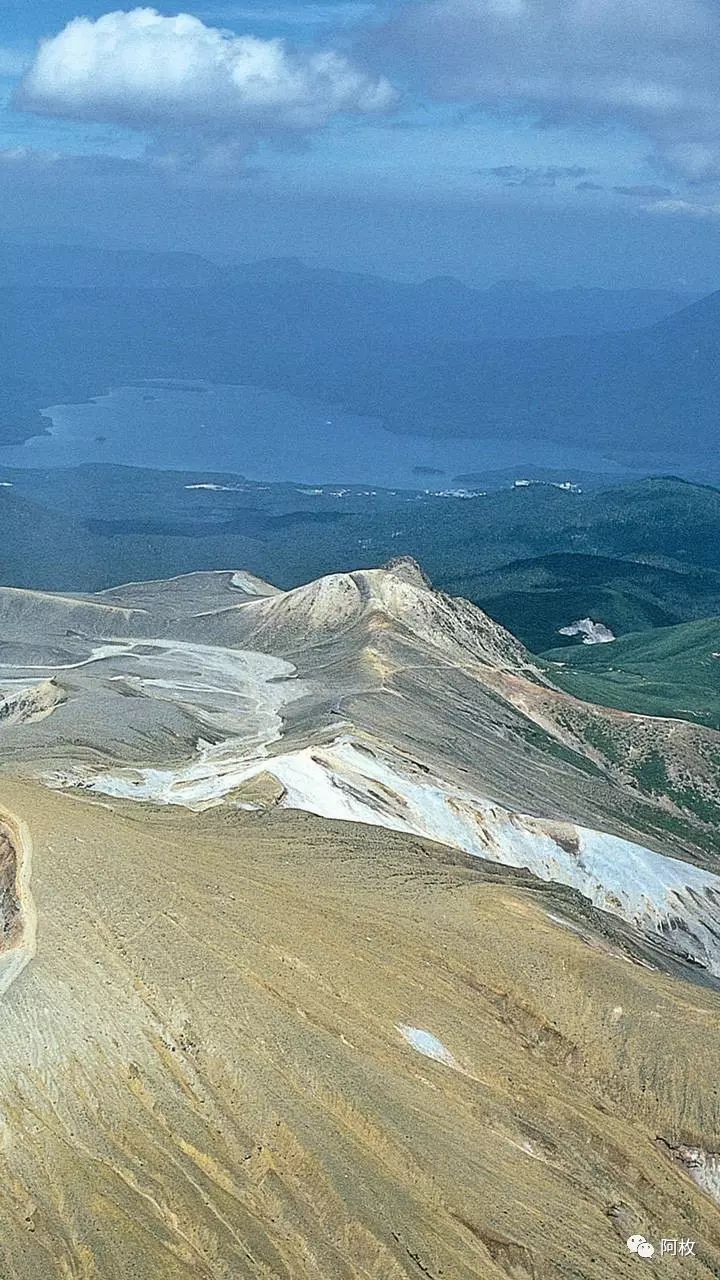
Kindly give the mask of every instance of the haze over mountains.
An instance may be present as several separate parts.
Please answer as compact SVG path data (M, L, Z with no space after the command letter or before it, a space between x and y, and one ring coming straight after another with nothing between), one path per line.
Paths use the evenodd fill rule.
M415 285L305 268L292 261L222 268L191 256L98 253L74 250L31 251L6 246L0 334L7 370L1 389L0 434L5 441L19 441L43 428L38 411L51 404L73 402L142 378L204 379L216 383L243 383L280 390L379 418L390 430L420 436L509 436L519 440L551 439L572 447L603 448L626 463L672 447L680 430L689 438L686 465L700 470L702 453L711 441L718 404L719 303L716 295L687 306L681 296L648 291L546 290L512 282L479 292L446 278Z
M486 335L528 336L533 332L597 331L630 328L653 322L688 304L697 296L688 292L656 289L544 288L532 281L502 280L485 289L473 288L452 277L436 277L417 283L395 281L376 276L308 266L296 258L273 258L252 262L214 262L195 254L65 246L0 243L0 284L5 287L96 288L147 289L172 287L247 290L249 286L284 289L290 315L310 296L321 294L323 302L337 313L344 305L347 321L369 319L398 337L397 323L409 326L411 337L438 336L442 328L450 339ZM438 305L448 309L441 317Z

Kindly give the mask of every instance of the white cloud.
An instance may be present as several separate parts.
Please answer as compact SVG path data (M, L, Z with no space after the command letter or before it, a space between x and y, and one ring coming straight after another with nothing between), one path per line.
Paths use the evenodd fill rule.
M333 49L292 50L281 40L236 35L207 25L188 13L166 18L148 7L125 12L111 12L95 20L77 17L57 36L42 42L17 94L17 105L37 113L79 120L103 121L156 133L192 131L210 138L275 131L301 131L319 128L337 113L375 113L385 111L395 99L389 81L362 71Z
M696 203L682 199L667 199L655 201L646 207L646 212L670 215L686 216L703 220L714 220L720 218L720 204L715 203L711 204Z
M671 169L695 178L720 176L720 5L714 0L415 0L401 5L390 19L367 38L385 65L394 62L438 99L473 102L487 109L529 114L548 124L619 122L652 139L657 157Z

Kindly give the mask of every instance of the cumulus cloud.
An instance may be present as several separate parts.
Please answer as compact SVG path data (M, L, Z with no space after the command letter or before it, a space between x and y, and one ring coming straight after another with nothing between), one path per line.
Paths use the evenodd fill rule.
M438 99L474 102L487 109L530 113L542 123L619 122L651 138L658 158L669 168L693 178L720 177L720 6L716 0L417 0L402 5L370 38L376 53L395 64L409 76L420 75L423 86Z
M109 13L95 20L81 17L72 20L59 35L42 42L18 92L15 104L34 113L83 121L102 121L157 134L192 134L214 140L251 137L268 132L299 132L317 129L338 113L372 114L390 108L395 95L387 79L366 73L333 49L292 50L283 40L241 36L207 25L189 13L166 18L150 7Z

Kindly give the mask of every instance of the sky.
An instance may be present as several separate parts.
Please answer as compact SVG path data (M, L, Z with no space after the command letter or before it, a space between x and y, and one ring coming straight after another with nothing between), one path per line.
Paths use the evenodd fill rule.
M0 0L0 239L194 251L222 260L293 255L313 264L412 278L451 274L481 286L500 278L533 279L544 285L650 286L709 291L720 286L720 13L718 0L339 0L282 0L254 3L231 0L118 10L94 0Z

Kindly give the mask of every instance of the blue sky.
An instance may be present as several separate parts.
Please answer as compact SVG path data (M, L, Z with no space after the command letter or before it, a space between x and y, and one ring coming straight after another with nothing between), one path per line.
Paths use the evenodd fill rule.
M595 0L401 0L391 6L358 0L207 3L116 11L97 0L79 6L68 0L5 0L0 17L0 75L4 104L0 126L0 237L174 248L237 258L294 253L314 262L413 277L450 273L481 284L503 276L532 277L549 284L650 285L713 289L720 238L720 11L713 0Z

